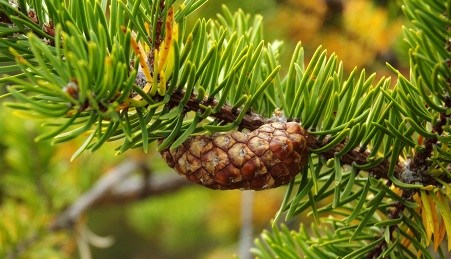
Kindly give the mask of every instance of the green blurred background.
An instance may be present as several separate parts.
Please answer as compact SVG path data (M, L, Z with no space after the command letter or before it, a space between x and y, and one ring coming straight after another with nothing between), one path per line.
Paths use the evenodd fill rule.
M71 156L83 142L83 138L67 143L51 146L49 142L35 143L32 139L47 129L40 127L42 121L34 121L13 115L13 111L1 106L0 111L0 255L22 258L78 258L76 237L79 230L49 232L48 227L64 208L71 204L110 169L127 160L145 161L156 174L176 174L159 157L155 151L145 154L140 150L127 151L124 155L116 156L113 149L119 144L110 142L95 153L85 152L73 162L69 162ZM111 204L92 209L78 225L86 225L96 235L114 237L114 244L107 248L90 247L93 258L228 258L238 255L240 240L242 191L215 191L191 185L175 192L121 205ZM280 54L282 64L287 64L297 42L302 40L307 60L320 44L331 53L335 52L344 63L347 73L356 67L360 70L364 68L370 73L377 72L377 77L392 76L384 64L388 62L401 70L407 65L406 50L402 40L401 27L404 22L398 1L341 0L265 0L257 1L230 0L226 1L210 1L190 17L189 25L193 25L197 18L215 18L224 3L233 12L240 8L246 13L263 15L265 24L265 37L268 42L283 40L284 44ZM255 192L253 205L249 205L244 208L252 213L252 237L256 238L263 229L270 227L270 221L278 210L285 193L286 186L273 190ZM300 222L289 222L290 227L297 228ZM313 219L306 216L301 219L307 223ZM5 93L5 86L0 86L0 94ZM0 102L12 100L4 97Z

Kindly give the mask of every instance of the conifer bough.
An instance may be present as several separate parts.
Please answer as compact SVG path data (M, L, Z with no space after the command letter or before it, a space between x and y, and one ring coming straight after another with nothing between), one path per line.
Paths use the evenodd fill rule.
M224 190L228 189L259 190L278 187L292 181L306 163L309 150L308 145L308 133L296 122L276 122L265 124L251 132L234 131L225 133L205 134L189 138L183 144L172 150L168 148L161 151L163 159L183 177L195 183L213 189L219 189Z

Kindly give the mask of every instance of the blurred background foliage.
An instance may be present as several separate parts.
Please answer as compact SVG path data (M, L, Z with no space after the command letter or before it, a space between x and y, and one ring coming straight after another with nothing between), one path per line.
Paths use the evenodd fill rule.
M349 72L356 67L360 69L365 68L370 72L377 72L378 77L391 75L384 62L389 62L396 67L405 67L409 64L406 48L402 39L402 25L406 22L401 9L401 1L367 0L275 0L249 1L243 1L229 0L206 4L201 10L191 17L215 17L220 4L225 4L232 10L243 9L245 13L256 14L261 14L264 18L265 39L268 41L283 40L284 46L281 55L281 63L288 63L297 42L301 41L305 50L307 58L313 54L317 47L321 45L330 53L336 53L339 59L344 61L344 67Z
M174 173L164 163L156 152L145 154L140 150L131 150L120 156L114 154L115 143L107 144L94 154L86 152L73 162L69 162L72 155L82 143L82 139L54 146L44 142L35 143L33 139L43 130L38 123L12 116L13 111L2 107L0 113L0 233L0 258L72 258L78 256L76 234L64 231L51 231L47 228L63 209L73 203L81 194L89 189L103 174L123 161L131 159L145 161L155 172ZM242 191L214 191L193 185L180 191L124 205L110 205L92 209L81 224L85 224L96 235L114 237L114 244L107 249L92 247L92 258L228 258L237 253L241 226L240 212ZM264 17L266 41L284 40L281 56L281 64L287 64L296 43L301 40L308 58L320 44L331 53L335 52L344 63L345 69L349 72L356 66L360 69L364 68L380 77L390 74L384 63L388 62L401 70L407 65L406 49L402 40L401 24L405 23L398 1L364 0L265 0L259 1L226 0L209 2L190 17L191 26L200 17L215 17L221 4L226 4L232 12L240 8L246 13L260 14ZM255 236L268 226L279 208L285 192L285 187L255 193L253 209L253 232ZM5 86L0 86L0 94L5 92ZM293 226L298 226L298 222L290 222ZM306 217L307 225L312 218Z

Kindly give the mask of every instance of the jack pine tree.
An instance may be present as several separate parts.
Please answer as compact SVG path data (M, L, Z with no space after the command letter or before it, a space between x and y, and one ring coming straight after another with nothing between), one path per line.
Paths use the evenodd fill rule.
M187 17L207 1L188 0L176 7L175 0L107 1L62 0L16 1L0 0L0 73L7 74L0 81L8 84L6 96L13 96L18 101L5 104L24 116L47 118L46 133L36 137L36 141L66 142L85 134L86 140L73 155L74 160L85 150L96 151L107 141L121 141L116 153L121 154L134 147L148 152L150 143L155 142L165 161L186 179L213 189L266 189L288 184L285 198L275 218L272 231L264 231L252 251L258 258L380 258L447 257L451 248L450 172L451 56L451 2L441 0L403 0L403 13L412 22L404 28L404 38L409 46L410 74L406 76L388 63L397 81L393 88L390 77L375 81L376 75L354 70L346 75L342 62L319 47L307 64L301 42L297 45L286 68L281 71L278 46L264 42L261 16L250 17L242 12L231 13L225 6L216 20L199 19L191 31L186 30ZM277 223L283 216L287 220L298 218L305 211L316 220L311 226L294 231ZM442 244L446 236L449 244Z

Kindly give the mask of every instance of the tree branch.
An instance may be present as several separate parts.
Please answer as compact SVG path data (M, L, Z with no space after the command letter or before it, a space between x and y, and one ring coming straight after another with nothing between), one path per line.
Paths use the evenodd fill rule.
M152 176L150 170L144 162L129 160L119 165L111 170L104 176L97 181L94 186L77 200L59 216L50 228L53 230L69 228L73 227L82 215L89 209L95 206L104 205L114 203L126 203L152 196L157 196L162 194L171 193L180 189L191 185L191 183L175 174L164 174L164 176ZM143 173L145 177L139 177L133 173L140 169Z
M244 116L240 124L239 123L239 128L243 128L251 130L255 130L262 125L272 122L274 120L266 118L259 114L249 110ZM199 111L203 112L203 110L200 106L200 104L214 108L218 105L218 99L205 97L200 102L196 100L198 95L191 93L190 97L187 103L184 107L186 111ZM217 113L211 115L219 120L224 123L230 123L236 120L238 116L241 111L241 107L235 110L234 111L231 105L225 103L220 109ZM167 105L169 109L175 108L179 105L181 101L184 97L186 93L185 91L174 91L171 95L171 97ZM163 98L161 97L156 95L156 98ZM157 102L162 100L156 99Z
M368 163L367 159L369 158L370 152L367 150L361 152L360 148L357 147L349 151L340 158L340 163L350 165L354 164L363 165ZM370 169L364 171L367 171L374 177L378 179L383 178L388 180L388 170L390 165L390 161L386 160L376 166ZM335 154L343 149L346 143L340 143L331 149L320 154L319 155L327 159L334 158ZM327 144L318 142L318 136L309 135L309 147L313 149L317 149ZM397 163L395 166L395 175L398 175L402 173L404 169L404 165Z
M257 113L249 111L245 115L238 127L250 130L254 130L260 127L261 125L273 122L274 119L264 117ZM360 148L356 148L351 150L341 157L340 162L343 164L351 165L355 163L359 165L367 164L370 153L369 151L360 152ZM227 124L233 122L237 117L241 110L240 108L233 112L232 105L224 104L218 113L210 115ZM201 102L196 101L196 94L192 93L187 104L185 106L185 110L190 111L203 111L199 104L207 106L215 107L218 102L216 99L210 99L205 96ZM388 169L391 161L386 160L368 171L374 177L379 179L381 178L388 179ZM171 109L177 107L185 95L185 91L174 91L167 105ZM344 148L345 143L341 143L329 150L318 155L328 159L334 158L335 154ZM327 144L327 142L319 142L317 136L309 135L309 147L312 149L317 149ZM401 175L405 168L404 164L397 163L395 167L395 176ZM162 101L157 99L156 101Z

